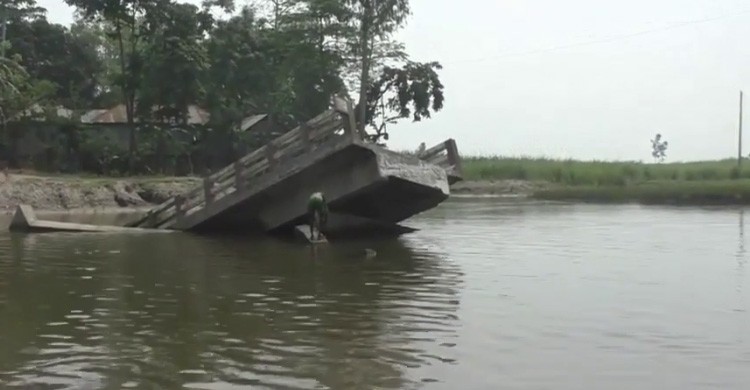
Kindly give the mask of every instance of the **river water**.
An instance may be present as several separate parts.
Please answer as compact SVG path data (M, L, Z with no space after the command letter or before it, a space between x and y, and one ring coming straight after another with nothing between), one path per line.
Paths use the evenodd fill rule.
M246 388L419 389L750 389L750 275L744 233L744 211L737 209L658 208L631 206L555 205L503 201L498 199L456 199L409 222L420 231L397 240L335 243L316 252L305 246L277 240L240 237L198 237L186 234L148 235L90 235L86 234L0 235L0 387L52 389L159 388L226 389ZM373 260L364 257L364 247L379 252Z

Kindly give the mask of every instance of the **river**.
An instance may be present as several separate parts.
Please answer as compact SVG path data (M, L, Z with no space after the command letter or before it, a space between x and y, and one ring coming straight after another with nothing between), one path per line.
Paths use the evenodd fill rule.
M186 234L132 235L59 234L23 235L0 233L0 387L54 389L155 388L228 389L244 388L303 389L743 389L750 388L750 283L743 210L622 206L560 205L459 198L413 219L409 224L422 230L397 240L337 242L313 252L308 247L278 240L235 237L199 237ZM378 257L366 259L364 248L376 249Z

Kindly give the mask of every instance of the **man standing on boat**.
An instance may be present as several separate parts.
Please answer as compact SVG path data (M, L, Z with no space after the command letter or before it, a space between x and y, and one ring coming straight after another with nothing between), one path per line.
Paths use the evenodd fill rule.
M324 228L327 222L328 212L328 205L322 192L315 192L310 197L308 201L308 212L310 220L310 240L315 241L320 240L321 236L321 229ZM317 240L313 234L314 231L317 232Z

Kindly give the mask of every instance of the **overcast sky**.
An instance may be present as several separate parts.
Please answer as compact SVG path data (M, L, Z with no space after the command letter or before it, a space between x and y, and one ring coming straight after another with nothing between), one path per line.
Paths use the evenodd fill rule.
M612 160L616 159L649 160L651 137L660 131L669 143L668 160L695 160L736 156L740 88L750 92L750 44L743 38L750 37L750 3L742 0L567 0L412 0L413 15L400 36L415 60L437 60L445 65L441 75L446 88L446 107L431 119L417 124L406 121L393 128L390 147L413 149L424 140L428 147L449 137L456 138L461 153L514 156L537 156ZM48 9L48 19L62 24L72 21L72 9L59 0L37 0ZM745 148L750 155L750 141Z

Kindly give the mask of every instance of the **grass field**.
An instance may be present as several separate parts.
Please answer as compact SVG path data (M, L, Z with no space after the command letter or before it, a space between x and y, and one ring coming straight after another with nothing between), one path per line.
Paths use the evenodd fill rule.
M625 186L560 186L535 192L532 196L537 199L603 203L618 203L635 202L643 204L700 205L745 205L750 204L750 179L740 179L738 180L701 181L657 181Z
M733 180L743 178L750 179L750 162L745 170L740 171L736 167L736 160L727 160L679 163L652 164L635 162L609 162L520 158L464 157L463 162L465 180L518 180L541 181L570 186L621 186L652 181L704 181Z
M562 160L523 158L508 158L464 157L464 178L471 181L506 180L526 180L553 184L548 188L536 191L532 196L541 199L592 202L635 202L647 204L750 204L750 161L744 170L737 169L736 160L703 161L699 162L654 164L634 162L613 162Z

